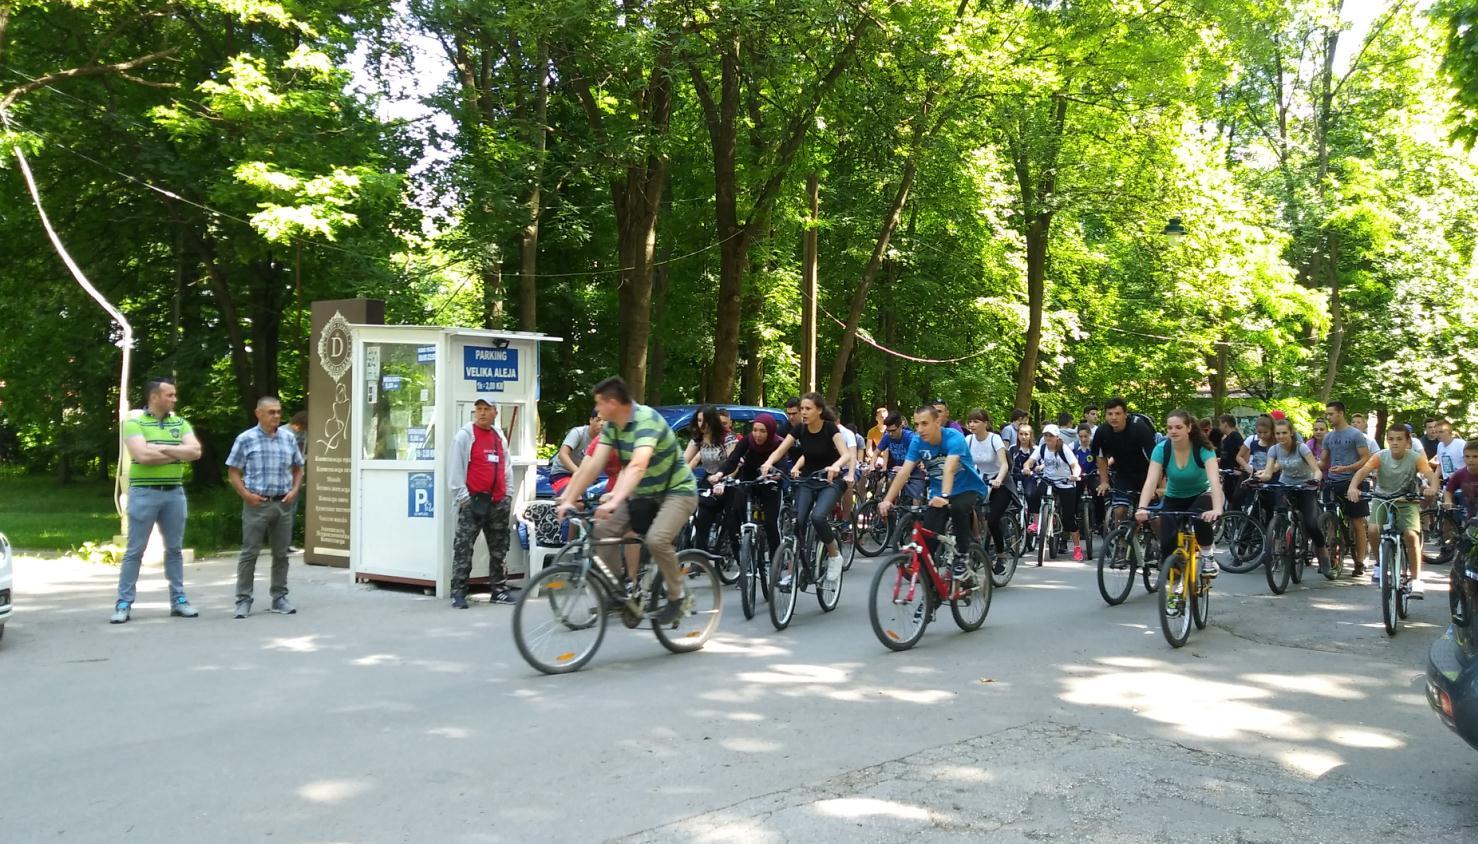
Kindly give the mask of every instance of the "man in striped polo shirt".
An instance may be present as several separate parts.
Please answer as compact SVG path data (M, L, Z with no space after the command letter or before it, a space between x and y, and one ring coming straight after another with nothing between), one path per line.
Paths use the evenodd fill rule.
M183 585L183 537L187 512L183 481L185 464L201 457L201 447L189 423L174 412L177 401L177 388L171 380L157 378L149 381L146 388L147 408L140 415L123 423L123 439L130 459L127 513L129 523L127 548L121 567L116 605L110 623L119 624L129 621L143 554L156 523L165 544L164 564L170 591L171 616L197 618L198 612L188 602Z
M692 599L684 593L674 540L697 508L697 482L682 457L683 451L666 420L652 408L633 402L626 384L617 376L602 381L593 390L597 412L605 422L596 451L582 462L558 501L561 517L570 511L615 451L624 465L616 484L596 512L595 538L599 540L621 537L632 531L645 537L647 548L663 575L668 601L655 617L658 624L673 625L691 609ZM622 555L618 546L603 546L597 550L606 565L616 572ZM628 578L636 574L628 568Z

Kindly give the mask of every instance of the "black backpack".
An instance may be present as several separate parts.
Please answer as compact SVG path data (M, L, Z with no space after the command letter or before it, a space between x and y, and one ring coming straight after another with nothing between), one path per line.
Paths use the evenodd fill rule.
M1168 473L1173 446L1167 438L1164 442L1165 446L1160 462L1166 473ZM1201 449L1197 447L1193 444L1191 447L1193 460L1198 468L1205 468L1204 460L1200 453Z

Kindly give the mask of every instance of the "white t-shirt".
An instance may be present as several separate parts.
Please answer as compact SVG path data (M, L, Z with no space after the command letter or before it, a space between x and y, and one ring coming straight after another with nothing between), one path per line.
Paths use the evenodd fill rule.
M570 458L578 467L585 456L585 452L590 443L589 429L588 425L581 425L570 429L562 443L562 447L569 446L571 451ZM549 462L550 474L552 478L567 476L571 474L564 466L557 452Z
M1060 453L1055 450L1047 450L1045 443L1039 443L1031 454L1037 461L1039 471L1054 487L1069 488L1074 486L1073 470L1080 467L1075 452L1064 443Z
M984 440L979 439L973 434L967 434L966 440L974 466L988 485L990 484L1000 470L999 451L1006 448L1003 437L991 431Z
M1437 460L1440 476L1445 479L1464 467L1464 461L1463 454L1466 444L1464 440L1454 436L1450 442L1446 444L1438 443L1437 452Z

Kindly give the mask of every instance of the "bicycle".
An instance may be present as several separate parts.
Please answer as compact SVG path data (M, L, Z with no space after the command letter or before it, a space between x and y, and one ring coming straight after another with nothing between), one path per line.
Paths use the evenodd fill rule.
M1440 499L1432 505L1422 510L1423 539L1425 543L1431 542L1437 544L1437 553L1433 555L1424 555L1424 560L1430 565L1445 565L1451 562L1456 556L1460 538L1463 532L1462 507L1450 507Z
M737 582L739 575L736 538L731 536L725 520L721 512L709 529L707 547L711 555L717 562L716 568L724 585L732 585ZM697 510L679 534L677 545L679 550L698 549L696 520ZM700 482L699 499L701 508L704 499L712 500L715 496L714 487ZM732 486L732 481L725 480L716 486Z
M1449 573L1449 607L1453 624L1465 628L1470 626L1474 607L1478 605L1478 517L1467 520L1460 533ZM1453 508L1461 512L1464 508Z
M1126 600L1133 588L1137 568L1140 572L1146 593L1154 593L1158 587L1160 556L1157 536L1150 522L1140 523L1132 519L1122 519L1110 531L1103 544L1103 549L1098 562L1098 584L1101 596L1109 606L1116 606ZM1128 493L1110 490L1110 509L1132 509L1133 497Z
M1344 511L1345 500L1334 492L1327 482L1321 487L1320 498L1322 526L1326 539L1326 549L1330 560L1329 571L1324 575L1331 580L1336 580L1342 573L1343 558L1347 552L1353 554L1353 534Z
M739 528L738 558L739 564L738 580L742 610L746 620L751 620L755 615L758 587L767 602L771 600L771 588L768 575L768 542L761 520L760 504L750 495L746 509L746 520ZM730 482L737 488L749 488L765 485L774 485L777 481L774 477Z
M954 536L924 529L921 522L928 506L902 507L901 521L911 526L911 541L900 549L900 553L879 566L874 575L870 591L869 614L874 633L882 644L894 651L908 650L919 641L941 603L948 601L957 626L965 633L979 629L989 611L992 594L992 581L986 574L986 558L978 543L972 543L962 552L968 554L966 581L955 581L953 574L953 555L958 552ZM938 539L941 553L937 561L927 548L929 539Z
M769 572L770 584L769 614L773 625L777 631L786 629L793 618L800 593L814 586L820 608L828 614L838 606L842 580L840 576L834 584L827 583L824 575L823 542L814 535L814 530L808 519L804 527L804 540L798 540L794 530L782 533L781 543ZM821 471L801 478L798 483L820 490L830 485L826 479L825 472ZM835 535L840 551L840 534ZM789 582L781 584L788 574Z
M990 498L995 490L988 485L988 492L977 504L975 510L976 523L979 529L978 543L982 552L990 563L990 577L995 588L1005 587L1012 580L1024 553L1024 540L1027 524L1026 503L1013 483L1008 479L1003 487L1011 497L999 523L1002 535L1003 554L1000 563L995 562L992 551L992 541L988 525L990 509Z
M900 527L896 509L884 520L878 513L878 506L886 492L886 488L898 472L895 468L884 475L877 473L879 477L885 477L889 480L882 484L883 491L861 505L854 512L852 535L856 549L866 556L876 556L891 548L896 548L899 540ZM917 503L906 489L899 496L899 504L907 506Z
M1380 530L1377 561L1380 571L1381 603L1383 623L1388 636L1394 637L1399 630L1399 622L1408 616L1412 576L1402 531L1397 523L1399 503L1421 502L1422 496L1404 493L1392 496L1384 496L1372 491L1361 494L1364 500L1386 502L1385 518Z
M1085 559L1092 559L1094 555L1094 537L1103 528L1096 516L1097 486L1097 479L1094 475L1091 479L1086 478L1079 486L1079 533L1083 546Z
M595 540L588 511L570 515L571 541L557 553L553 561L521 591L513 611L513 634L518 651L531 666L545 674L563 674L581 669L592 659L603 641L609 613L617 612L630 630L649 620L659 642L672 653L687 653L703 648L719 625L722 605L722 587L710 555L692 548L678 553L678 562L684 583L683 615L671 625L662 625L655 619L663 604L665 585L643 539L636 537ZM641 548L635 583L626 583L624 572L618 576L595 553L596 546L613 546L621 552L632 543Z
M1168 643L1176 649L1185 645L1189 638L1192 620L1197 629L1204 630L1209 620L1210 594L1213 578L1201 576L1199 560L1199 543L1195 535L1194 521L1202 517L1201 513L1190 511L1161 511L1157 515L1162 519L1169 518L1177 521L1177 547L1165 560L1159 574L1159 591L1162 598L1157 602L1162 631Z
M1052 483L1044 478L1041 482L1044 486L1037 522L1036 542L1037 566L1041 567L1049 556L1053 561L1059 557L1058 545L1065 540L1065 533L1060 515L1057 511L1056 497Z
M1305 567L1312 550L1306 527L1301 516L1295 517L1290 500L1292 493L1312 489L1309 484L1266 483L1257 486L1258 494L1286 492L1274 507L1272 521L1268 532L1270 548L1264 567L1268 584L1274 595L1285 594L1291 579L1294 584L1301 583Z
M1228 550L1227 559L1218 561L1219 567L1226 572L1239 574L1249 572L1263 563L1267 546L1266 519L1263 514L1258 495L1251 495L1241 507L1230 507L1218 523L1215 543L1224 545ZM1243 474L1236 469L1224 469L1220 471L1224 478L1239 477Z

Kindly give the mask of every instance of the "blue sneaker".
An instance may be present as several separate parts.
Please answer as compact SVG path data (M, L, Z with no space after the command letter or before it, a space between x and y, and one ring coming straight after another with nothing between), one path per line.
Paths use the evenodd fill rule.
M113 613L110 619L110 624L121 624L129 621L131 604L129 602L119 601L116 605Z

